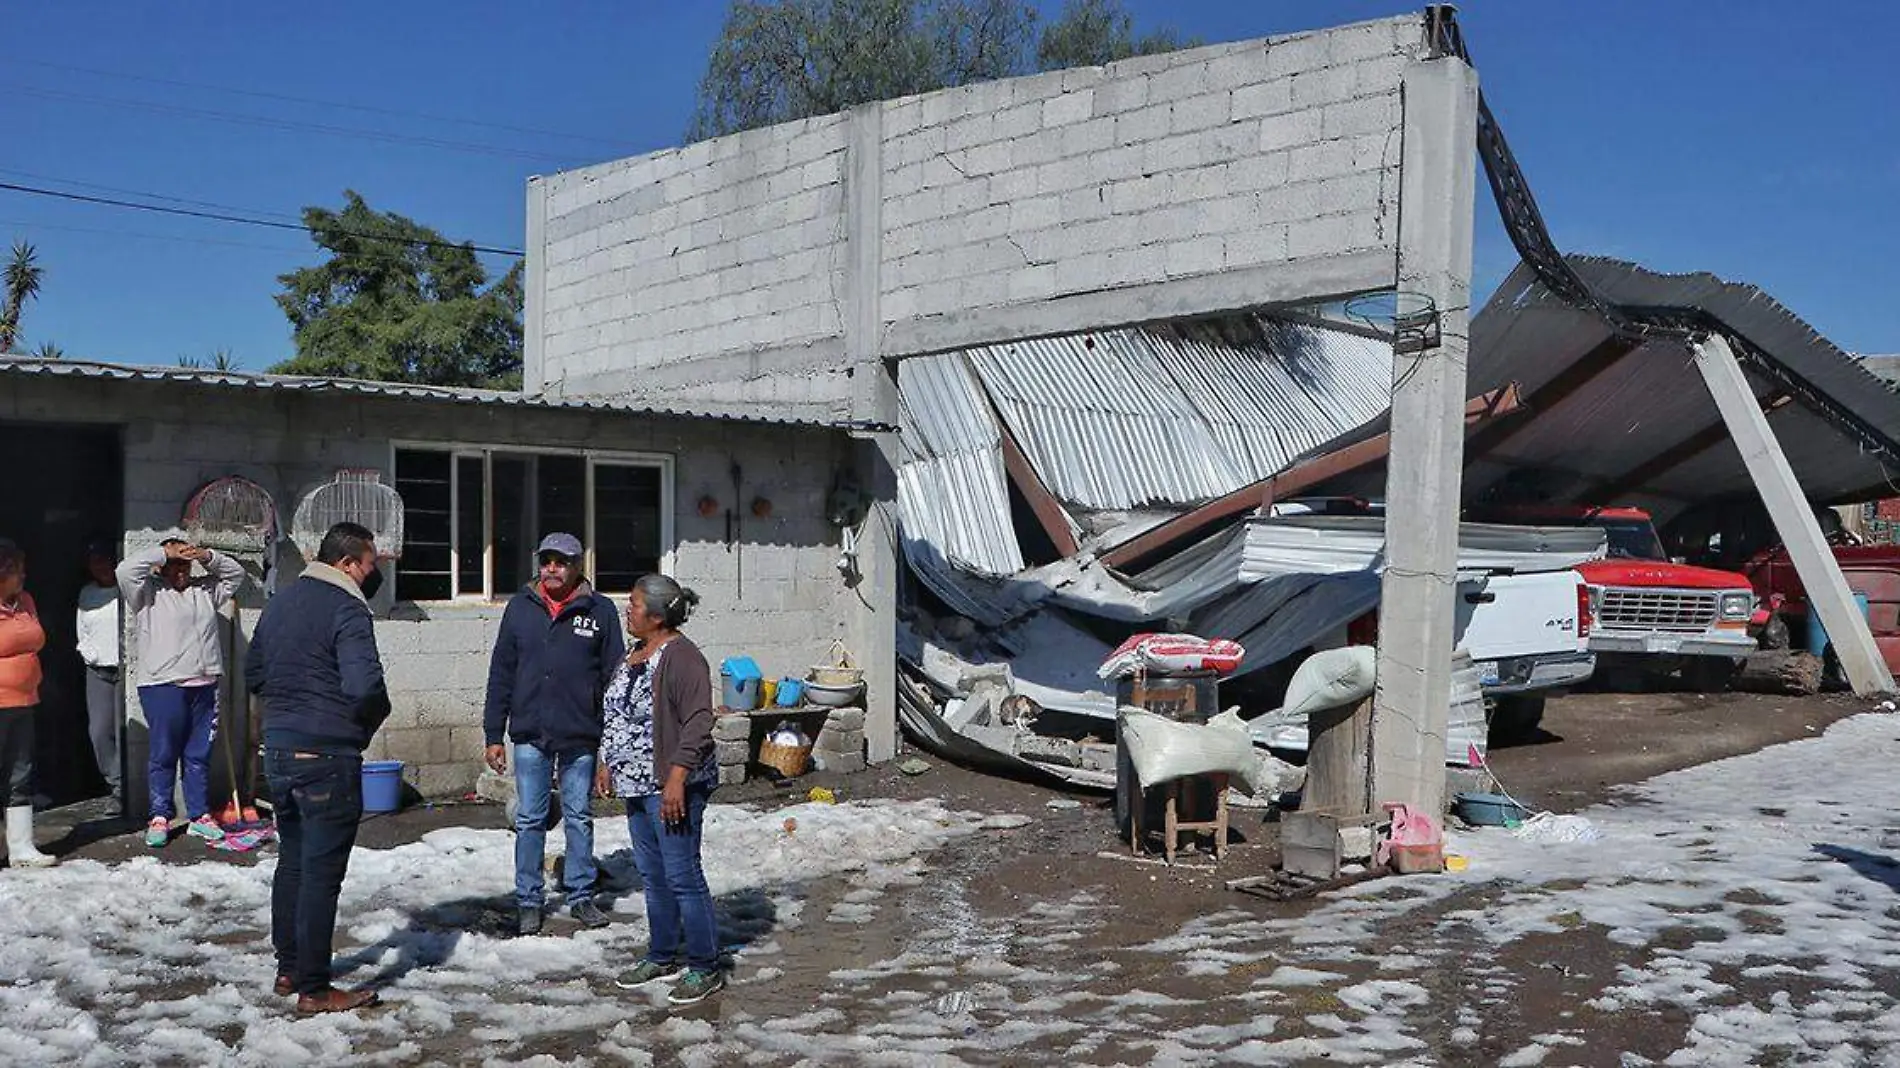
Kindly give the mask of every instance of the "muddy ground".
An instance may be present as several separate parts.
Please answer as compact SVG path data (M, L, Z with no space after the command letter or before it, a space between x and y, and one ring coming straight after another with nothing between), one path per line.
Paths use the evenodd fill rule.
M1268 872L1277 860L1275 821L1261 810L1237 810L1227 857L1186 856L1172 868L1135 856L1116 838L1107 797L974 774L923 753L930 770L908 777L889 765L851 776L812 774L789 786L758 782L721 789L719 801L767 806L801 801L812 786L830 787L842 798L941 798L954 807L1027 816L1024 827L964 837L930 858L914 883L871 889L847 879L819 880L800 888L807 923L769 935L779 951L763 959L740 955L729 992L713 1004L673 1012L645 1046L660 1064L929 1063L1011 1064L1042 1057L1099 1065L1196 1062L1155 1043L1156 1034L1230 1034L1239 1042L1262 1013L1256 964L1205 975L1160 941L1197 925L1298 919L1313 903L1269 901L1224 889L1228 879ZM1631 955L1596 929L1528 939L1498 951L1444 923L1456 903L1401 919L1386 936L1430 976L1433 1005L1467 1006L1421 1035L1429 1048L1405 1054L1435 1064L1494 1064L1541 1032L1586 1029L1602 1041L1559 1052L1545 1064L1616 1065L1626 1052L1660 1061L1681 1044L1687 1022L1681 1013L1598 1013L1583 1006ZM1538 737L1492 751L1493 766L1510 791L1531 805L1563 811L1614 798L1617 785L1809 735L1865 707L1852 699L1673 694L1584 694L1551 702ZM1312 1063L1341 1063L1333 1049L1367 1014L1329 991L1377 981L1383 968L1375 958L1329 963L1335 980L1294 994L1268 1026L1276 1043L1313 1035ZM409 841L437 826L504 826L500 806L463 802L367 818L358 844L375 849ZM59 849L105 862L146 852L127 828L83 820L89 805L48 816L75 826ZM600 1034L541 1035L506 1056L598 1057ZM498 1050L470 1045L428 1049L430 1061L473 1064ZM255 863L176 844L162 854L169 863ZM496 872L493 906L479 922L499 928L507 917L506 872ZM816 922L843 903L859 906L850 922ZM619 996L604 975L596 986L601 997ZM1376 1048L1376 1035L1347 1042L1358 1048Z

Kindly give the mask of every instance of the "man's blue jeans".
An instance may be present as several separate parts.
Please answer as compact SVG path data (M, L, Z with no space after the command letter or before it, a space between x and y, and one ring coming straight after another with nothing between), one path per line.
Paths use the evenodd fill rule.
M558 764L566 847L564 879L569 907L592 899L597 879L597 867L593 850L593 822L591 807L596 755L590 749L555 755L527 743L516 742L512 748L517 798L515 826L516 898L518 908L540 908L544 902L545 829L555 769Z
M298 994L317 994L330 985L337 904L362 812L361 757L267 749L264 765L279 836L278 863L272 886L272 935L278 974L291 976Z
M628 823L636 866L642 877L650 934L647 960L663 964L682 963L693 969L711 971L717 967L717 919L701 861L703 818L711 789L703 786L687 787L687 818L682 824L668 825L661 818L661 794L626 798Z

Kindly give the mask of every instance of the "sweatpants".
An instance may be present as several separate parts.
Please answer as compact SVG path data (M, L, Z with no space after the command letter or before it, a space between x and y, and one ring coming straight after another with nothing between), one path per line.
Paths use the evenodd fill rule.
M217 685L184 686L175 684L139 686L140 700L150 732L148 772L150 816L170 819L175 816L173 796L175 777L182 763L186 817L193 819L209 813L208 786L209 765L217 726Z

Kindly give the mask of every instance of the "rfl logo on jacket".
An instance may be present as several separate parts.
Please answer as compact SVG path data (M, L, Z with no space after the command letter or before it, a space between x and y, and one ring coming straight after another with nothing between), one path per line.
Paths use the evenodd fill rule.
M573 618L572 623L572 629L575 636L584 639L593 640L599 638L599 630L597 621L590 615L580 615Z

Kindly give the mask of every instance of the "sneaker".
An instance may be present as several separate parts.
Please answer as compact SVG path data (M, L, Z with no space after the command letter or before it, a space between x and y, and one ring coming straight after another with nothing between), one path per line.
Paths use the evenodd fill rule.
M154 817L149 821L145 834L144 840L146 845L153 848L161 848L168 844L170 836L170 821L164 817Z
M570 906L570 916L584 927L596 929L608 926L611 922L610 917L591 900L583 900Z
M207 813L191 821L186 831L190 835L208 841L222 841L225 837L225 830Z
M529 908L524 907L517 910L517 935L522 936L529 936L538 935L542 928L543 918L541 909L537 907Z
M682 967L675 963L661 963L643 959L636 967L620 974L615 980L615 985L622 989L639 989L648 985L680 975Z
M693 1004L706 999L724 988L726 981L722 971L692 969L687 971L679 983L675 985L668 995L668 1003L675 1005Z

